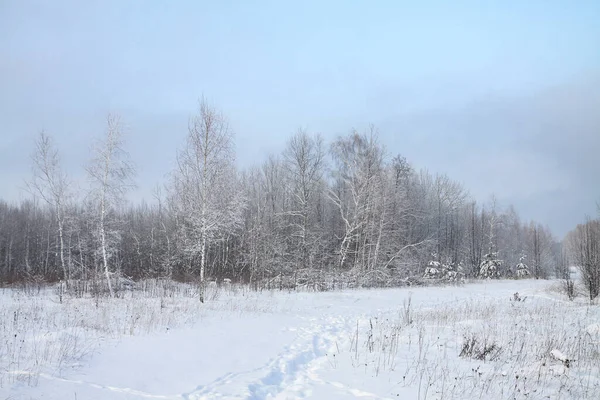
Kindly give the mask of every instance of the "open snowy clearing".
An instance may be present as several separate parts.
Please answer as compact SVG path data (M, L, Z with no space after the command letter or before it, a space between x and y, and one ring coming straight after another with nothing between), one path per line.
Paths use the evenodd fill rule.
M482 399L597 399L600 392L600 309L583 301L567 302L562 295L548 288L553 282L525 280L521 281L491 281L460 286L370 290L319 293L251 292L244 289L214 291L206 303L201 304L184 284L164 293L132 292L121 299L64 299L62 305L52 290L33 296L8 289L0 293L0 399L356 399Z

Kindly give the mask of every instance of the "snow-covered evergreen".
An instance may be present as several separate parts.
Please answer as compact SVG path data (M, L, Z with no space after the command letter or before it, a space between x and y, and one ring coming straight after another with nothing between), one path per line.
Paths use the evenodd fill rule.
M501 268L503 264L502 260L498 259L498 253L496 252L484 254L484 258L481 263L479 273L479 277L484 278L499 278L501 275Z

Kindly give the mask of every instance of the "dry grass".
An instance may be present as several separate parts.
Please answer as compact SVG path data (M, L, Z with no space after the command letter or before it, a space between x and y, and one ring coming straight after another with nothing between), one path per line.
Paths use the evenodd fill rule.
M0 388L19 382L32 386L37 385L41 373L60 376L67 370L78 367L88 359L104 342L125 336L142 335L196 324L209 312L222 312L237 314L269 312L278 305L263 300L268 294L258 294L243 287L229 286L223 289L210 284L205 290L205 303L200 303L197 286L164 281L150 280L139 283L136 290L122 291L118 298L97 297L90 294L70 296L55 287L15 290L8 289L0 290L0 379Z
M419 399L455 399L478 398L527 399L597 399L600 392L600 332L590 328L600 319L600 307L582 302L571 302L555 294L531 296L516 302L514 298L498 299L473 299L426 309L415 309L406 301L396 317L385 315L361 321L352 336L339 354L335 355L338 367L343 357L349 357L352 365L369 376L386 378L400 388L416 387ZM552 350L558 350L569 359L565 362L552 356Z

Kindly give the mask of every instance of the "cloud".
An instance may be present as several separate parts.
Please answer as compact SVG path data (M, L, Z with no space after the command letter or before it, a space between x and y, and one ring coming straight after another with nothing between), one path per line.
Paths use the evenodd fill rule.
M549 225L556 234L562 236L587 214L595 215L595 202L600 200L600 163L598 159L600 149L600 73L591 73L564 84L539 91L529 96L513 97L488 96L479 98L461 107L432 109L398 115L384 122L382 129L391 148L397 149L418 165L434 171L447 173L453 178L463 182L478 200L484 201L493 193L505 203L513 203L522 213L524 218L530 218Z

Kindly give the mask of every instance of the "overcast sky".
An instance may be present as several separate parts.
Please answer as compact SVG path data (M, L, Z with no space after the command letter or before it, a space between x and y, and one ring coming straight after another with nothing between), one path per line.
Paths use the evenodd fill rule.
M600 1L588 1L267 1L48 1L0 0L0 198L13 201L22 198L19 188L30 173L30 156L34 137L42 128L56 139L69 173L80 177L93 139L102 133L107 112L119 112L127 123L128 148L138 168L138 197L148 196L154 186L162 183L186 134L187 121L203 94L228 116L236 135L238 164L242 167L261 162L269 152L280 152L287 138L301 126L330 138L375 124L390 155L403 154L417 167L445 173L464 184L480 202L495 194L503 205L513 203L524 219L534 219L547 225L560 237L588 214L595 216L600 187Z

